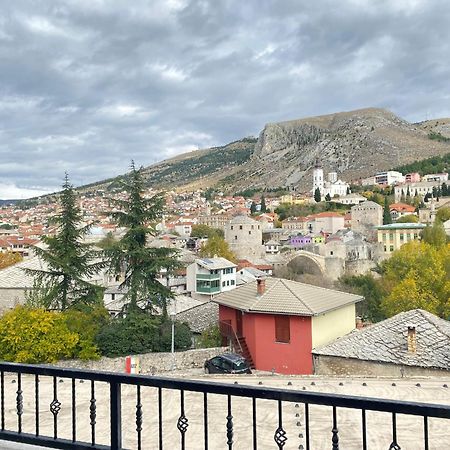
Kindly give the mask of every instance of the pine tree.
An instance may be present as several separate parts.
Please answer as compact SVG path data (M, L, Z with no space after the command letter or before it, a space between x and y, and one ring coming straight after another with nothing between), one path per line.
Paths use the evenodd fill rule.
M132 160L130 171L123 184L123 189L128 195L127 200L115 199L111 200L118 210L111 213L112 218L119 227L124 227L127 231L120 240L106 251L108 261L109 271L116 275L124 275L124 280L120 287L127 291L125 298L128 299L130 310L137 310L139 302L144 301L151 310L155 305L165 307L167 299L172 297L171 291L157 280L157 276L162 269L170 272L176 269L179 265L176 259L176 251L172 249L147 247L148 238L155 235L156 231L151 224L162 217L164 206L163 198L158 195L148 198L144 198L144 180L141 167L137 170Z
M314 195L314 199L316 203L319 203L321 200L321 193L319 188L318 186L315 190Z
M444 182L443 181L441 189L442 193L442 196L445 197L449 195L449 191L450 192L448 187L446 183Z
M383 220L383 225L390 224L392 223L392 218L390 212L389 206L388 199L386 196L384 201Z
M325 199L328 203L329 202L331 201L331 197L329 193L327 193L325 197Z
M267 210L264 194L261 198L261 207L260 209L261 213L265 213Z
M93 250L91 245L82 242L83 237L89 232L90 226L79 227L82 217L81 212L76 203L76 195L66 173L62 192L60 197L61 211L53 220L57 227L57 232L55 236L45 236L40 238L47 248L34 247L34 253L48 266L46 270L24 269L30 274L34 276L36 286L41 286L44 294L40 299L41 307L64 310L73 305L81 303L92 303L98 300L101 290L97 285L92 284L88 280L102 269L104 263L100 261L100 253Z
M252 202L250 207L250 211L251 215L257 214L256 213L256 203L254 202Z

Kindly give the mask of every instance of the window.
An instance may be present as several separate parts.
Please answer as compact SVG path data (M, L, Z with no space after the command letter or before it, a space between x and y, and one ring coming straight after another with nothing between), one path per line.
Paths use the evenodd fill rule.
M233 280L231 280L231 284L232 286L235 285L235 281Z
M275 316L275 341L279 343L290 343L290 320L289 316Z
M222 282L222 287L225 287L225 281Z
M403 241L404 239L404 234L402 233L400 233L400 240Z
M390 245L390 250L388 251L393 252L394 250L394 246L392 245Z
M237 240L237 236L235 234L235 240Z
M393 233L390 233L389 235L389 239L391 242L394 238L394 237Z
M231 230L233 230L233 225L231 225Z
M242 230L243 228L242 224L241 226L240 224L239 229Z
M247 232L250 234L248 235L251 235L251 231Z

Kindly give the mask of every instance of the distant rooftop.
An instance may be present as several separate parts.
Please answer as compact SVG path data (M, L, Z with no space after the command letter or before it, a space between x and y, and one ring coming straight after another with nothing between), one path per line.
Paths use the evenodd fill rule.
M375 227L376 228L380 230L409 229L421 229L426 228L426 224L414 223L391 223L393 224L388 224Z

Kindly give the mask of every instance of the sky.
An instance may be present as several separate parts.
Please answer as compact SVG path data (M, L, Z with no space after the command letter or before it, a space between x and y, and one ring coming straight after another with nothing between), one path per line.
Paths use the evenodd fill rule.
M145 166L181 153L226 143L250 135L257 136L266 123L368 107L384 107L410 121L450 116L450 2L446 0L320 0L316 1L272 0L15 0L3 3L0 23L0 198L25 198L60 189L66 170L74 186L104 179L126 172L132 159Z

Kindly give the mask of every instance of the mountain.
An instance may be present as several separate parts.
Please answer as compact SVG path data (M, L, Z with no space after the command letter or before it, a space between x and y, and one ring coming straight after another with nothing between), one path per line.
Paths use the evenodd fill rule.
M436 119L418 123L410 123L383 109L369 108L352 111L276 123L267 124L257 138L245 138L223 146L186 153L145 168L148 185L159 188L184 188L189 189L215 187L231 192L249 188L265 188L292 187L306 192L311 186L312 169L316 159L320 160L325 172L336 171L343 180L349 181L372 175L377 171L386 170L432 156L448 154L450 150L450 119ZM111 188L118 186L117 178L94 185L105 185Z

